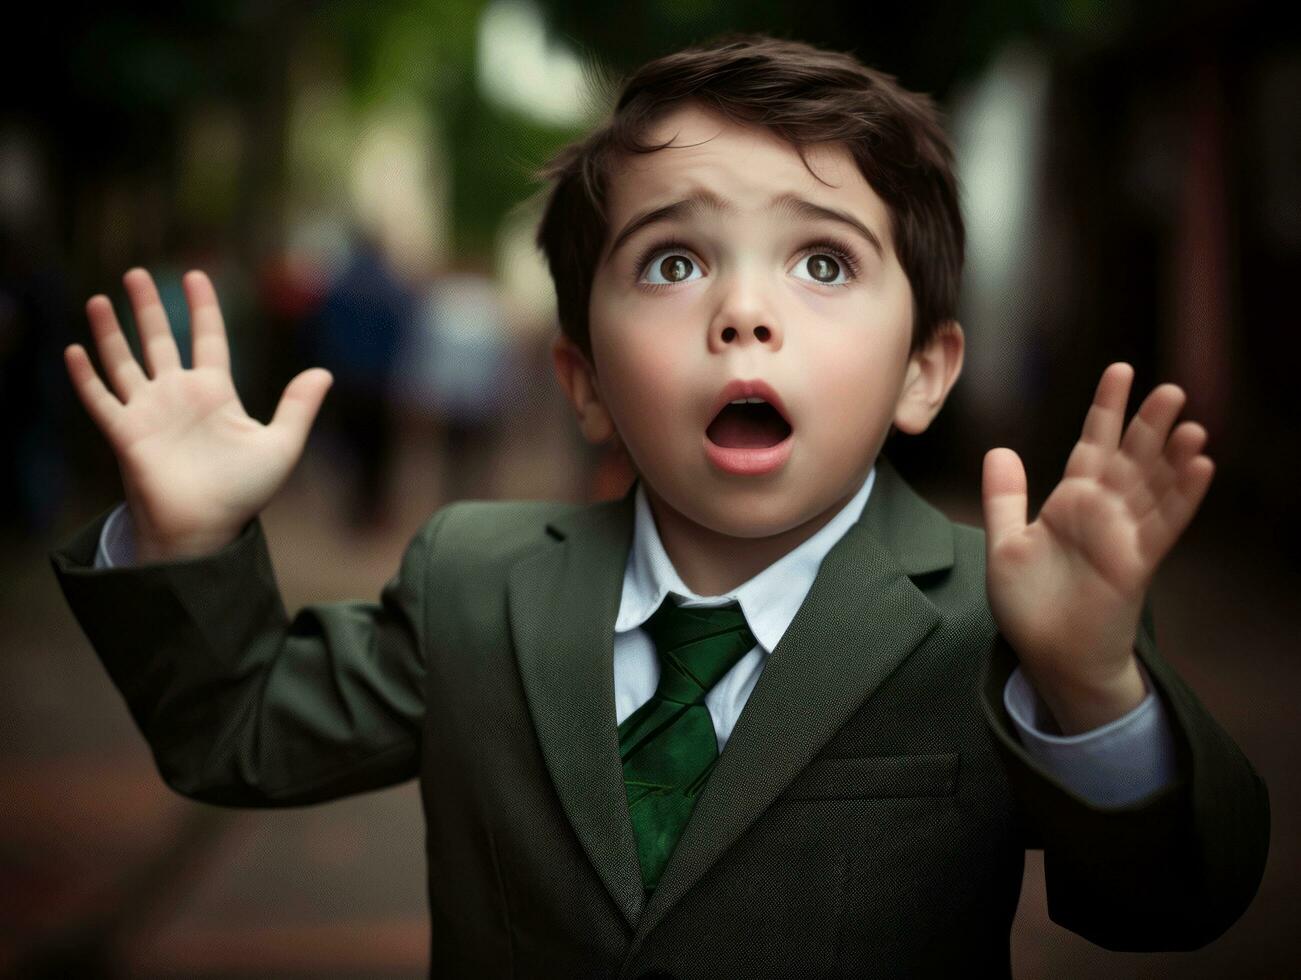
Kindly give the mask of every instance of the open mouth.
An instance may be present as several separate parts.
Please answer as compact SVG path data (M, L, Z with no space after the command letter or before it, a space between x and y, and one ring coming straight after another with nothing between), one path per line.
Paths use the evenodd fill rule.
M749 397L736 400L726 405L720 410L706 430L706 434L710 441L719 447L745 449L768 448L779 444L791 434L792 428L780 412L761 397Z

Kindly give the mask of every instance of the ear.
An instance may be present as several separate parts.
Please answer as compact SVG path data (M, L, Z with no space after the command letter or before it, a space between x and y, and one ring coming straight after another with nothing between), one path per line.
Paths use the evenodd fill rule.
M580 430L587 441L594 445L608 442L616 434L613 422L602 400L594 369L579 347L561 333L552 344L553 366L559 383L575 412Z
M949 392L959 376L962 368L965 342L961 326L955 321L948 321L939 328L925 346L910 357L904 383L896 408L894 423L900 431L915 435L925 431L942 407Z

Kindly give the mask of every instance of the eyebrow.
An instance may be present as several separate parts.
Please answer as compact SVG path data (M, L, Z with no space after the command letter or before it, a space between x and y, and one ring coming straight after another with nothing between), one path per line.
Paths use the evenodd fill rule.
M699 190L677 201L636 214L623 227L614 240L607 257L614 255L633 234L653 224L697 216L703 213L734 214L739 210L734 204L708 190ZM834 221L850 227L871 245L880 257L884 259L884 249L878 236L866 225L849 213L812 202L793 193L788 192L774 196L767 207L780 215L795 218Z

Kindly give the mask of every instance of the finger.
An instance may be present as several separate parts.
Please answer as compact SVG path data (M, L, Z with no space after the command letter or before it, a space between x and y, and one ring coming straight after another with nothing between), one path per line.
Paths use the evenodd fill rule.
M86 302L86 312L92 334L106 375L121 401L127 402L133 393L149 381L136 359L122 331L113 309L111 301L105 295L96 295Z
M126 273L123 278L132 308L140 338L142 352L146 366L151 377L157 377L160 372L181 369L180 355L157 290L150 274L142 268L134 268Z
M1123 362L1116 362L1107 367L1100 380L1082 431L1082 440L1111 449L1116 448L1121 434L1127 402L1134 374L1132 366Z
M110 438L123 410L123 405L108 389L98 377L85 349L80 344L72 344L65 348L64 355L66 367L73 387L90 417L101 431Z
M986 532L991 548L1007 537L1025 528L1027 511L1027 483L1023 465L1018 455L1011 449L997 448L989 451L984 458L982 481L982 500Z
M1186 463L1203 450L1208 437L1207 430L1197 422L1185 421L1178 426L1166 444L1165 457L1174 470L1182 469Z
M1215 466L1209 457L1199 454L1187 462L1176 475L1174 482L1139 526L1139 538L1141 551L1153 565L1160 561L1186 528L1204 498L1214 474Z
M333 381L332 373L322 368L311 368L297 375L287 386L277 406L269 427L282 433L293 450L295 457L301 453L311 427L318 413L324 398Z
M1075 478L1079 477L1096 478L1102 474L1114 454L1103 446L1080 439L1074 446L1066 464L1063 474L1063 478Z
M1175 420L1186 403L1186 395L1182 388L1170 383L1160 385L1148 395L1131 421L1121 444L1121 452L1142 466L1154 461L1161 454Z
M1101 481L1103 485L1129 498L1133 496L1141 500L1140 486L1155 480L1160 481L1160 472L1166 465L1162 453L1172 425L1186 401L1186 395L1179 386L1167 383L1159 386L1149 394L1131 420L1121 441L1120 450L1109 457L1101 474Z
M1125 412L1134 372L1129 363L1117 362L1108 366L1102 375L1083 425L1079 443L1087 447L1080 453L1073 452L1068 464L1065 477L1098 476L1106 460L1117 448L1123 427Z
M200 270L193 270L183 277L183 287L190 312L193 368L210 367L229 371L230 363L228 343L223 319L215 291L208 276Z
M1205 446L1207 435L1206 429L1196 422L1186 421L1178 426L1168 440L1163 454L1148 467L1146 479L1137 481L1127 496L1127 502L1133 514L1140 519L1148 513L1166 493L1174 482L1177 475Z

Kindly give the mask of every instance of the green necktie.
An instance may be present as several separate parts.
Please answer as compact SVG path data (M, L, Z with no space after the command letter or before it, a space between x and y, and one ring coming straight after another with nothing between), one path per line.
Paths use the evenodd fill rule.
M681 608L669 596L643 626L654 642L662 669L655 695L619 725L620 748L630 814L638 843L638 854L647 896L653 891L718 757L716 733L703 697L756 642L737 603L716 607Z

